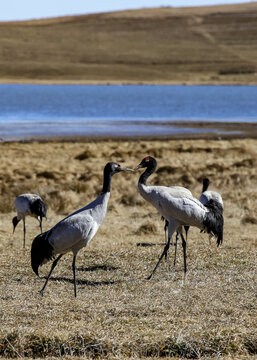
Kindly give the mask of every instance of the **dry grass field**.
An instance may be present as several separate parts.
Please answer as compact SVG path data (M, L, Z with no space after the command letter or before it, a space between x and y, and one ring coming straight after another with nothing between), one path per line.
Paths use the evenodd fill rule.
M257 84L257 1L245 4L189 8L180 8L164 7L160 8L76 16L32 21L0 23L0 82L31 82L120 83L141 83L232 84Z
M232 140L167 140L123 141L113 140L70 142L53 142L1 143L0 186L0 307L1 318L0 339L0 357L52 358L62 356L66 358L139 359L147 358L256 359L257 354L256 329L256 298L257 166L257 139L236 139ZM212 182L211 189L221 192L225 205L224 243L218 250L213 239L210 245L207 234L200 234L198 229L190 229L188 243L188 274L184 284L182 249L180 244L177 266L173 267L173 249L171 249L169 262L162 262L151 282L146 280L163 249L164 241L163 224L155 209L141 198L137 191L137 183L140 171L114 175L107 216L95 237L88 246L79 252L77 261L78 271L78 298L73 298L72 254L65 255L56 268L43 298L39 293L45 279L35 277L30 266L30 248L32 240L39 232L38 221L28 217L27 224L28 234L26 248L22 248L23 231L20 223L13 236L11 219L15 215L13 202L16 195L26 192L34 192L40 194L48 205L48 220L42 224L46 231L66 215L93 200L101 190L103 166L109 161L117 161L134 168L147 155L153 155L158 161L158 171L148 182L152 184L187 186L197 198L200 194L202 178L208 176ZM49 272L50 262L40 269L40 274L44 276Z

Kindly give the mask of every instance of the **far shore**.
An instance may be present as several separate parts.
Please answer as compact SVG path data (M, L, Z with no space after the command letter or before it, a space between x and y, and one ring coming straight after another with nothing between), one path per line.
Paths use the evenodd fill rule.
M0 83L81 84L145 84L226 85L257 85L256 48L257 20L257 1L244 4L235 4L215 6L176 8L171 7L145 8L134 10L63 17L19 22L1 22L0 48L4 50L0 54Z

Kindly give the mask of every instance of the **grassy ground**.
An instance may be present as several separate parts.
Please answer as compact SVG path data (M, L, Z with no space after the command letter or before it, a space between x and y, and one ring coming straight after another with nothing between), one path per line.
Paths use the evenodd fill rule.
M156 357L250 359L256 358L256 279L257 183L256 164L257 140L246 139L242 140L216 140L114 141L23 143L1 143L0 188L0 311L1 317L0 342L0 357L57 357L62 355L71 358L82 356L86 358L152 358ZM183 284L183 268L182 249L180 245L177 267L173 267L173 248L168 263L162 263L151 281L145 280L153 268L163 248L164 240L163 224L155 209L144 201L137 192L138 173L123 173L115 175L106 219L88 247L80 251L77 261L78 271L78 297L74 300L71 268L72 254L65 255L56 268L43 298L38 293L45 280L35 276L30 267L30 248L32 240L40 231L36 219L28 218L27 223L28 234L26 248L22 248L22 225L18 225L13 236L11 220L15 214L13 204L15 196L28 191L38 193L46 200L48 207L48 221L43 224L45 230L53 226L57 221L95 198L101 189L103 167L108 160L118 161L134 168L147 155L153 155L158 161L158 171L148 182L154 184L187 186L198 197L201 192L201 179L207 175L212 182L211 189L221 192L225 205L224 245L217 249L214 239L209 245L208 236L191 227L189 234L188 247L188 276ZM48 274L50 263L39 269L42 276ZM138 246L143 243L149 246Z
M207 83L226 84L257 84L257 47L256 43L257 29L257 2L225 6L186 8L177 9L167 7L82 16L13 23L0 23L0 82L20 82L95 83L172 83L203 84Z

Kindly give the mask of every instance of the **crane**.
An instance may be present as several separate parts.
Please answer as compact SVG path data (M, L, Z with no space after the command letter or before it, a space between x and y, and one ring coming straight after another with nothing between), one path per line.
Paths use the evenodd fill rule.
M20 221L21 220L23 220L23 225L24 237L23 246L25 249L26 235L26 225L25 220L26 216L31 216L37 218L40 224L41 234L42 232L42 219L43 217L47 218L47 213L46 206L42 199L39 195L27 193L28 194L22 194L16 197L15 201L14 202L15 208L17 212L17 216L13 217L12 221L13 225L13 232L14 232L17 225Z
M107 206L110 195L110 189L112 176L117 173L124 171L134 171L128 168L122 168L118 163L110 162L104 166L103 183L102 191L96 199L86 206L69 215L58 223L48 231L42 234L39 234L33 241L31 249L31 265L34 272L38 275L38 268L49 260L54 259L57 254L59 254L57 258L53 261L51 268L44 285L40 292L42 296L52 272L60 259L66 252L73 252L73 260L72 264L74 284L74 296L77 297L76 280L76 257L79 250L87 246L98 230L98 229L105 217L107 210Z
M200 201L189 195L178 196L176 197L171 192L169 187L161 186L149 186L146 184L147 180L155 171L157 167L157 162L152 156L146 156L135 169L146 168L139 178L138 185L138 191L145 200L151 203L168 222L168 240L160 257L156 265L148 279L151 279L159 265L163 257L166 256L170 246L170 240L174 232L177 231L180 235L182 239L183 254L184 260L184 274L185 276L187 271L186 256L186 241L183 235L183 226L194 226L208 233L214 234L217 238L217 245L222 244L223 238L223 218L221 206L216 200L211 200L205 207Z
M192 196L192 194L190 190L184 187L178 186L170 186L169 189L169 193L173 195L172 196L176 197L191 196ZM162 215L162 220L166 221L165 222L164 228L165 234L165 242L167 245L168 240L167 239L168 226L168 222ZM179 234L177 231L176 235L175 246L174 265L175 267L176 263L176 261L177 247L179 238ZM188 226L184 226L184 227L186 234L186 242L187 240L187 236L189 228ZM168 253L165 254L165 255L166 262L167 260ZM172 240L172 246L173 244L173 238Z
M224 206L222 197L218 192L210 190L208 190L208 188L210 184L210 182L208 178L204 178L203 180L203 184L202 193L199 199L200 201L203 205L207 204L211 199L216 200L221 206L223 210L224 208Z
M224 207L223 200L221 195L217 192L216 191L208 190L208 188L210 184L210 182L208 178L204 178L203 181L202 193L199 199L200 202L204 205L208 205L211 200L215 200L218 204L219 203L222 210L223 213ZM190 226L185 226L186 235L187 233L188 235L189 227ZM210 236L209 240L211 239L212 235L211 233Z

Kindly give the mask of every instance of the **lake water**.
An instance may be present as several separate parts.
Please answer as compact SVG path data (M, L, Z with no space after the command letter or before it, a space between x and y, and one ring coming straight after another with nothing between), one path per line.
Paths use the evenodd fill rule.
M87 136L158 135L216 131L215 127L211 129L188 127L181 127L182 121L191 122L201 121L208 122L244 122L257 123L257 86L192 86L120 85L29 85L1 84L0 89L0 137L4 139L21 138L43 136L70 136L83 135Z

